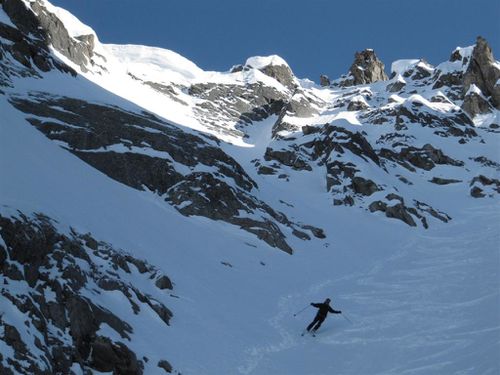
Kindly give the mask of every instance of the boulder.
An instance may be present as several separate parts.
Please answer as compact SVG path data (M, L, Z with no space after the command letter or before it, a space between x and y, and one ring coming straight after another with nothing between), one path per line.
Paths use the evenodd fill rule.
M157 365L158 367L163 369L165 372L170 373L173 371L172 367L168 361L164 360L160 360Z
M403 221L404 222L409 225L414 227L417 225L416 224L412 217L408 212L406 208L403 203L398 203L397 205L391 206L386 207L385 213L388 218L396 218Z
M92 367L101 372L111 372L123 375L139 375L143 374L143 365L141 361L138 361L136 356L125 344L118 342L113 342L108 337L98 336L92 344L91 361Z
M437 177L433 177L429 182L439 185L445 185L462 182L461 180L453 179L449 179Z
M484 194L482 189L476 186L472 188L470 192L470 195L475 198L480 198L485 197L485 194Z
M155 283L156 286L160 289L169 289L171 290L173 288L171 280L167 277L167 276L163 275L157 279Z
M355 193L361 194L365 196L369 196L373 194L375 192L380 190L380 188L371 180L367 179L357 176L356 176L352 178L352 180L351 187Z

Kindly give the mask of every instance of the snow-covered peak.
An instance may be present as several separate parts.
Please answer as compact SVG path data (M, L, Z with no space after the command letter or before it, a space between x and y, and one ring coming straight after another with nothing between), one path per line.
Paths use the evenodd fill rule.
M186 80L193 80L204 76L204 71L191 61L176 53L170 50L154 47L138 45L125 45L105 44L104 49L113 56L121 66L125 66L128 72L142 79L158 82L182 82Z
M470 45L472 46L462 47L458 47L454 50L453 54L458 53L463 58L467 57L467 58L471 57L475 45Z
M440 71L444 74L463 70L464 72L467 68L474 49L474 45L466 47L457 47L453 52L449 61L444 62L438 65L436 69Z
M394 73L402 75L405 72L412 68L417 64L418 64L420 60L418 59L400 59L402 60L397 60L392 63L391 66L391 73Z
M257 69L261 69L271 65L272 66L283 66L290 67L284 59L277 55L271 55L269 56L257 56L251 57L247 59L245 64L246 66L250 66Z
M408 76L412 74L411 70L412 71L417 70L430 73L434 72L434 67L421 59L402 59L394 61L391 65L391 74L396 75Z

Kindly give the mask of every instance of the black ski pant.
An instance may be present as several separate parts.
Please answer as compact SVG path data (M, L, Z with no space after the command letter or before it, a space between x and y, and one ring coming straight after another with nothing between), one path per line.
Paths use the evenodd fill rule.
M307 330L308 331L310 331L313 327L313 331L315 331L319 329L323 322L326 318L326 316L317 315L312 322L308 325Z

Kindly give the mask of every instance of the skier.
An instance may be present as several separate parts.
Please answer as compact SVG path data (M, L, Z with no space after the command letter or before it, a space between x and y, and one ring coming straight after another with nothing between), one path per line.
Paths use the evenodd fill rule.
M322 303L311 303L311 306L318 308L318 311L313 321L307 326L307 331L310 332L312 328L313 333L318 329L319 329L324 320L326 319L328 312L336 314L340 314L343 313L339 310L335 310L330 307L329 304L332 301L328 298Z

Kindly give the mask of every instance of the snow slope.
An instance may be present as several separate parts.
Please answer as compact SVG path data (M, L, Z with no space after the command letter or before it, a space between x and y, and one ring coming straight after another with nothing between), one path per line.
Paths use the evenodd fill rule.
M154 359L166 355L183 373L202 374L230 373L259 374L391 374L495 373L498 365L496 354L498 348L500 303L498 262L499 222L498 202L479 205L471 200L458 210L462 218L449 225L417 233L403 224L394 223L348 209L340 209L334 213L324 204L325 193L313 191L299 208L325 225L331 238L321 246L303 246L294 257L272 250L249 235L227 225L196 218L184 218L163 204L153 195L124 187L84 164L33 130L3 100L2 111L7 121L2 122L1 170L5 174L1 185L2 211L7 207L45 213L62 223L66 223L133 252L136 257L148 259L173 278L179 298L170 301L174 314L172 326L163 331L152 331L136 322L140 329L134 336L132 347ZM294 319L293 314L312 301L320 301L327 296L332 297L334 306L343 311L353 324L338 316L328 318L316 338L298 336L313 314L312 307ZM293 193L282 190L279 198L290 203ZM124 311L124 318L133 321L133 313Z

